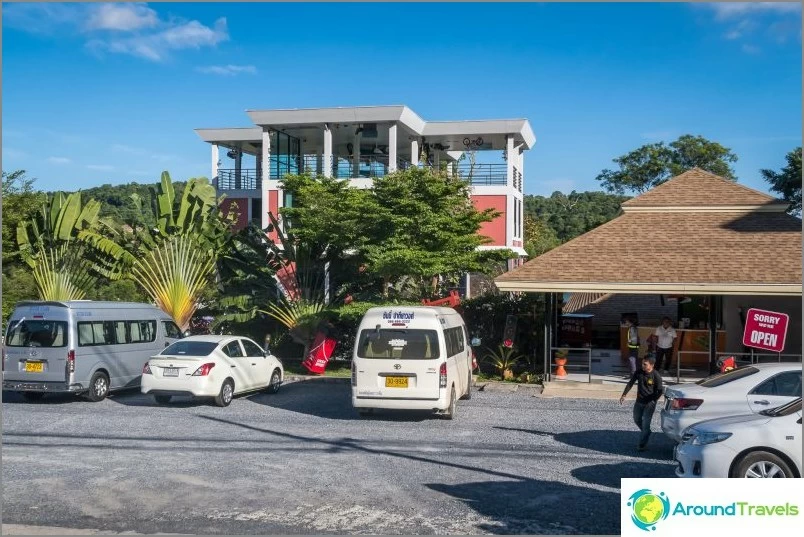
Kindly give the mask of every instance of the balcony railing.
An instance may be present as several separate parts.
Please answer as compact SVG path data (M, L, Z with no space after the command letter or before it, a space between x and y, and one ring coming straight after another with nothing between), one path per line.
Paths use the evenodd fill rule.
M353 157L333 157L331 163L332 177L340 179L379 178L389 174L389 157L385 155L367 155L359 157L356 171ZM465 162L453 163L451 168L443 161L439 168L449 173L475 186L507 185L507 165L503 163L469 163ZM324 159L313 155L307 155L302 158L289 157L271 158L271 180L281 180L286 174L309 173L314 174L325 167ZM242 168L238 174L236 169L218 169L218 190L260 190L262 182L262 169ZM522 175L515 167L513 186L522 192ZM405 170L413 164L403 159L397 159L397 170Z

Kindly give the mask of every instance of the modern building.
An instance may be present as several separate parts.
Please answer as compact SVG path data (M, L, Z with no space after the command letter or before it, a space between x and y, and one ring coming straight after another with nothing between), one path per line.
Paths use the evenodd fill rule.
M426 122L406 106L367 106L305 109L252 110L246 111L254 126L242 128L213 128L195 129L201 139L211 145L211 176L219 194L226 194L225 209L237 204L240 228L252 220L267 228L269 212L277 216L280 208L293 205L292 193L282 191L281 182L285 174L310 173L347 180L355 187L370 188L374 179L411 166L430 166L456 175L470 182L473 202L479 210L493 208L502 214L493 221L485 223L479 233L492 239L484 248L509 248L524 257L523 240L523 208L524 152L533 148L535 136L527 119ZM514 260L512 267L521 263Z

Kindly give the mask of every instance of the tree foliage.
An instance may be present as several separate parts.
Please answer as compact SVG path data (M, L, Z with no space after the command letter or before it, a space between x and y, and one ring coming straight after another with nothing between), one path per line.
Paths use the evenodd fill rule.
M546 246L550 246L550 229L562 244L612 219L620 214L620 205L630 197L602 192L573 192L567 195L560 192L555 192L549 197L529 195L524 196L525 232L525 242L528 243L528 221L539 222L544 222L548 229L544 229L542 236L547 238Z
M596 178L607 191L619 194L630 192L642 193L663 183L672 177L696 167L731 180L737 180L731 164L737 161L737 157L730 149L703 137L685 134L669 144L662 142L645 145L612 160L619 168L615 170L604 169Z
M791 206L789 212L793 214L801 214L802 208L802 148L799 147L789 152L786 156L786 166L778 172L768 169L762 169L761 173L764 178L771 186L770 190L781 195L785 201L791 202Z

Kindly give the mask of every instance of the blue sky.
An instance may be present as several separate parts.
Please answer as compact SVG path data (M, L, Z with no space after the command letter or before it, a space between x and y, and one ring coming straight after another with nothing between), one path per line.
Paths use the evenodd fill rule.
M802 143L801 4L687 4L683 3L389 4L163 3L141 4L2 4L2 169L26 169L40 189L81 189L108 183L155 182L164 168L176 179L209 175L210 148L195 135L193 128L251 126L245 109L405 104L426 120L529 118L538 144L525 155L525 190L529 195L600 189L594 177L616 157L646 143L673 140L685 133L701 135L730 147L740 158L735 167L740 183L767 192L758 169L783 167L785 154Z

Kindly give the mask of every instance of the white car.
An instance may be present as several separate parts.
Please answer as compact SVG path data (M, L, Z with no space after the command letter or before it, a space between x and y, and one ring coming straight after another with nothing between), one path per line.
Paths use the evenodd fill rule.
M217 406L228 406L235 395L261 390L276 394L284 378L284 371L281 362L250 339L238 336L200 335L185 338L172 344L150 359L143 367L141 386L141 393L153 395L157 403L168 404L173 396L213 397Z
M677 446L674 457L677 462L676 475L680 477L735 478L800 478L802 465L802 398L795 400L780 407L755 414L728 417L700 422L685 430L681 444Z
M680 443L684 429L697 422L715 418L755 413L782 405L802 395L802 363L770 363L751 365L738 368L725 373L712 376L697 383L681 384L665 388L665 404L660 413L662 431L675 441Z

